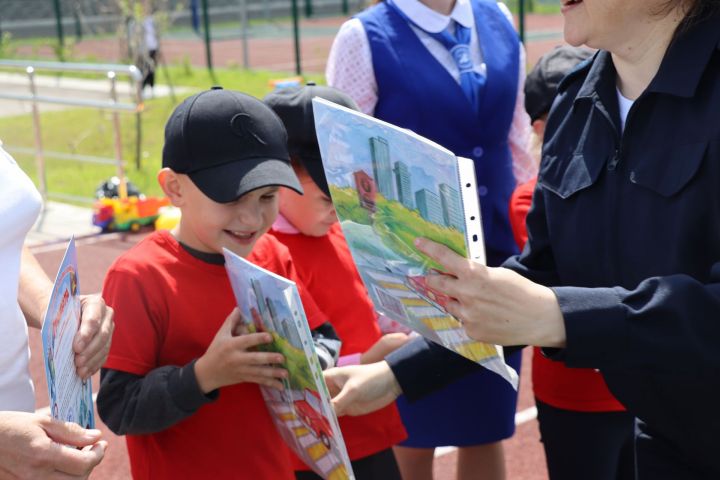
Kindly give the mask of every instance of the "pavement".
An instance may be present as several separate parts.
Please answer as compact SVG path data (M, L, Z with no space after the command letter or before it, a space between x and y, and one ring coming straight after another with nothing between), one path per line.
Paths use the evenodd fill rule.
M58 202L48 201L45 205L38 219L26 238L27 245L37 248L66 242L74 235L76 239L94 236L100 233L101 229L92 224L92 209Z

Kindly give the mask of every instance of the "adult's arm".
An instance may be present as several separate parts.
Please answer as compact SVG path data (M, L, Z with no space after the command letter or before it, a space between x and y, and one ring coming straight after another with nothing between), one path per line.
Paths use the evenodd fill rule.
M373 115L378 99L378 87L375 77L370 46L363 26L359 19L354 18L345 22L341 27L333 42L328 58L326 69L326 80L329 85L342 91L348 95L355 101L362 112L369 115Z
M543 194L540 185L534 194L533 205L527 217L528 245L520 256L509 259L504 266L537 283L550 286L557 299L565 328L566 344L563 349L543 349L546 355L571 367L603 369L642 369L655 372L694 373L720 370L720 351L717 347L720 332L720 289L720 262L711 265L707 283L682 274L648 278L631 290L619 287L593 288L562 286L554 270L554 261L544 216Z
M403 392L411 402L483 367L440 346L422 339L417 339L389 356L384 361L363 365L353 365L329 369L324 372L325 381L333 398L332 402L337 415L363 415L377 410L393 402ZM506 354L510 354L512 349L506 349Z
M52 292L53 284L35 257L25 245L22 250L18 296L18 302L25 317L29 327L38 328L42 327L43 318Z
M477 372L484 367L442 346L422 337L418 337L390 354L385 358L403 393L409 401L414 401L444 387L469 374ZM523 348L522 346L504 347L504 355L510 355Z
M557 350L546 349L545 353L552 359L560 360L570 367L595 368L602 370L625 369L642 369L653 372L686 373L690 374L720 370L720 350L717 345L720 338L720 266L718 262L712 266L710 283L703 283L687 275L676 275L646 279L634 289L630 290L619 287L601 288L553 287L564 320L566 335L566 348Z
M444 347L422 337L418 337L402 347L388 355L385 359L389 365L403 393L410 401L414 401L455 381L466 375L481 370L481 366Z

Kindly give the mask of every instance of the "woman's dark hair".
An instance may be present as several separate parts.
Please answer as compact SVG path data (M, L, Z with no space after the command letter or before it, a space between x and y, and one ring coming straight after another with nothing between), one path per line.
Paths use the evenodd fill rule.
M687 11L685 16L677 29L675 35L676 37L686 31L694 25L720 12L720 0L694 0L694 1ZM683 0L675 0L668 2L668 6L674 7Z

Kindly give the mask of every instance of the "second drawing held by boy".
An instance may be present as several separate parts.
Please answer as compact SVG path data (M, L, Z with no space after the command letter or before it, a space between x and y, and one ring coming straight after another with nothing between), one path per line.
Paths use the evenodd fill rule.
M368 363L382 360L386 354L403 344L408 338L403 334L381 335L374 308L355 266L337 220L322 165L315 130L312 103L312 98L317 96L356 110L355 102L337 89L311 85L305 87L279 89L263 99L281 118L288 132L289 149L293 167L301 182L305 194L301 196L289 190L281 192L280 213L270 232L289 248L300 277L323 312L327 314L343 342L339 364ZM391 447L407 437L394 404L375 413L359 417L340 417L340 423L357 480L400 480L400 475ZM295 476L299 480L319 479L313 472L298 471Z
M278 117L259 100L240 93L217 88L190 97L175 109L166 126L163 167L157 177L165 193L182 212L180 223L172 232L156 231L115 261L106 278L102 294L116 312L116 329L97 401L100 416L115 433L126 434L133 478L138 479L216 478L220 479L279 480L294 478L289 453L271 420L257 384L282 388L280 379L286 377L282 354L253 351L253 347L272 341L268 333L239 334L240 317L223 263L223 247L297 283L311 329L327 323L299 280L286 247L265 234L277 216L280 187L303 191L289 163L285 131Z

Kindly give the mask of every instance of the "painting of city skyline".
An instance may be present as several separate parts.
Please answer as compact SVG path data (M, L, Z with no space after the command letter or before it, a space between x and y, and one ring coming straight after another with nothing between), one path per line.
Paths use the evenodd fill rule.
M288 372L288 378L282 380L283 390L260 386L261 391L269 412L280 434L291 449L314 471L324 479L333 480L350 480L354 478L339 424L330 403L330 398L314 348L312 338L296 286L293 282L254 265L225 249L226 268L246 329L250 332L269 332L274 340L262 349L280 353L286 358L283 366Z
M516 385L517 375L506 366L496 346L480 343L469 338L459 322L444 310L449 298L427 286L427 276L442 273L442 267L414 247L415 238L423 237L445 245L466 258L484 258L484 253L473 164L471 160L459 159L450 151L414 133L316 97L313 101L315 123L323 164L336 212L354 261L377 311L393 320L458 353L489 368ZM483 255L474 255L479 250Z

